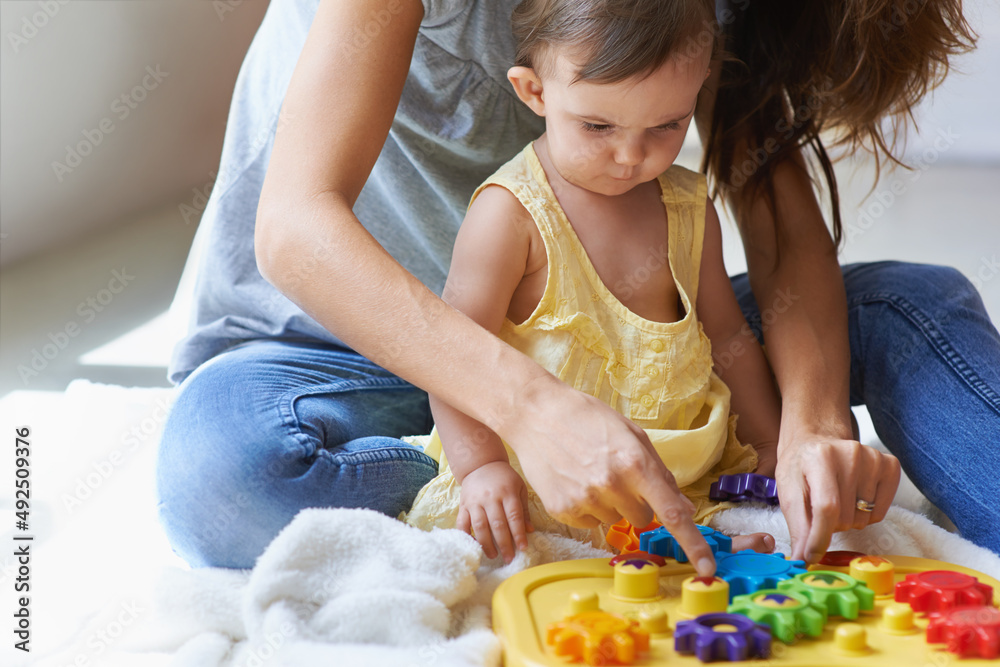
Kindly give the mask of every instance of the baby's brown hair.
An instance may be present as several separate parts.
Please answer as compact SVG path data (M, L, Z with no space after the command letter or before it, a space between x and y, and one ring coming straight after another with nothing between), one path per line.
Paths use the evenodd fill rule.
M543 75L548 72L545 52L552 47L568 47L579 70L574 80L608 84L650 74L672 57L696 58L713 51L717 29L713 0L523 0L512 12L512 29L517 42L515 65L533 68Z

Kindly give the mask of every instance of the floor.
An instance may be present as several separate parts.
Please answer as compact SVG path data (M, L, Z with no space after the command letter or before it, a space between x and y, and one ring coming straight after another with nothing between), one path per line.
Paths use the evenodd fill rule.
M177 203L151 211L86 241L3 269L0 285L0 367L0 397L14 390L63 390L74 377L127 386L166 386L166 368L172 337L163 315L171 303L196 228L195 224L186 225ZM131 332L134 345L114 345L111 354L100 353L102 347ZM153 327L140 328L156 319Z

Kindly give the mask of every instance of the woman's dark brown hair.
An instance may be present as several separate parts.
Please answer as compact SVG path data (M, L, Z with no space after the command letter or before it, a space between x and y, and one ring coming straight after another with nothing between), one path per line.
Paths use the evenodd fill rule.
M819 134L833 129L835 146L872 151L876 159L876 172L885 159L902 165L895 154L897 142L912 119L913 108L925 94L939 84L948 72L950 57L974 48L976 37L962 14L962 0L825 0L817 3L800 0L735 0L721 18L727 37L725 48L736 57L724 64L701 169L712 177L715 195L722 194L744 220L754 199L763 195L779 227L784 221L778 220L772 178L775 166L798 148L811 148L828 185L833 212L834 243L841 244L842 226L836 182L830 159Z

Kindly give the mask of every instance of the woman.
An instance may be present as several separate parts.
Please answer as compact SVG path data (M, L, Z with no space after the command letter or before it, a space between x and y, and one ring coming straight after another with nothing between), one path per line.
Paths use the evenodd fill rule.
M362 506L396 515L435 472L433 461L396 438L430 430L426 390L493 429L516 450L532 486L555 519L584 528L623 516L639 526L655 515L676 534L694 563L712 557L690 521L691 510L640 430L610 409L564 385L440 300L454 235L472 189L543 129L540 121L518 103L504 76L514 53L508 18L515 3L450 0L303 0L272 5L246 58L234 98L218 182L198 233L211 236L200 276L192 333L176 350L170 376L183 384L161 446L158 475L162 519L175 548L192 564L248 568L274 535L304 506ZM848 140L878 138L875 122L890 114L903 114L944 71L949 57L972 42L957 2L927 3L912 17L903 2L829 3L806 11L793 3L737 4L717 10L719 23L736 37L728 46L747 66L712 64L725 79L708 85L697 112L715 181L737 208L750 274L733 280L749 320L763 337L784 400L776 475L797 558L819 559L834 532L882 519L898 483L899 462L853 440L849 403L867 402L878 431L923 489L975 541L1000 550L986 492L932 481L985 473L974 455L1000 428L1000 340L971 287L953 270L876 264L840 270L798 146L817 145L820 128L849 127ZM731 168L764 149L760 165L738 179ZM940 430L953 435L965 423L968 436L941 449ZM814 112L795 113L812 94ZM947 404L928 418L930 402ZM886 20L901 31L878 31Z

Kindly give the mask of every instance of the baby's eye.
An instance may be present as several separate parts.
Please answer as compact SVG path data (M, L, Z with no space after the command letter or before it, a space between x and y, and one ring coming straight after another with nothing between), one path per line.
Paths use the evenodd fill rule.
M602 133L607 132L611 130L612 126L608 124L598 124L586 122L582 122L582 125L585 130L591 132Z
M676 130L680 128L680 123L674 122L668 123L654 128L652 129L659 131L671 131Z

